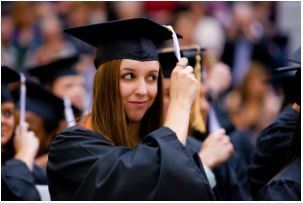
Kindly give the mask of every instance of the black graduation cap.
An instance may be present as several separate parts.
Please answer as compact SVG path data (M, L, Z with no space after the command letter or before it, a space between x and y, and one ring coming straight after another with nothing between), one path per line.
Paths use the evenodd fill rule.
M288 102L295 102L300 105L301 97L301 48L298 48L290 57L288 61L290 62L289 66L283 67L278 68L274 69L273 73L271 77L271 82L272 82L274 86L282 86L283 90L286 95L286 100L288 100Z
M176 56L175 55L174 50L169 49L167 52L167 49L165 49L160 52L159 53L159 60L162 70L163 74L165 78L170 78L170 76L172 72L178 61ZM186 57L188 60L188 65L192 66L194 68L196 65L197 48L181 48L180 52L182 57ZM202 54L205 49L201 48L203 49L200 49L200 57ZM201 56L200 64L201 66L202 64L202 57Z
M8 87L8 83L16 82L20 80L20 76L17 72L10 68L6 66L1 66L1 103L8 102L12 102L14 101L10 91Z
M20 80L20 76L18 72L17 72L11 68L7 66L1 66L1 79L2 83L6 83L7 84L13 82L19 81Z
M194 45L189 47L184 47L180 49L180 53L181 57L186 57L188 60L188 65L192 66L194 68L194 72L195 78L200 82L201 78L202 56L204 49L196 45ZM165 78L170 78L172 72L176 65L178 61L178 60L175 54L175 50L170 48L166 48L159 52L159 60L161 67L161 69ZM197 94L195 101L193 105L193 108L191 116L191 128L192 128L201 133L205 133L206 131L205 123L204 123L201 112L200 111L200 94Z
M78 73L74 68L75 63L79 60L79 56L78 55L75 55L71 56L57 59L48 63L44 65L29 68L28 73L33 76L37 77L41 83L45 85L50 84L58 78L63 76L72 75L78 75Z
M158 60L157 49L165 40L172 39L172 32L165 27L146 18L135 18L133 19L119 20L85 26L67 29L66 28L65 32L97 48L96 56L94 62L96 69L103 63L115 59L130 59L142 61ZM179 34L178 37L182 37Z
M26 80L26 92L27 90L26 97L26 111L29 111L35 113L40 116L44 119L44 121L53 126L57 126L60 120L64 119L64 101L60 98L56 96L49 91L44 88L39 84L28 80ZM20 96L20 89L15 89L12 93L13 96L17 104L18 102L19 104ZM78 109L74 108L75 112Z

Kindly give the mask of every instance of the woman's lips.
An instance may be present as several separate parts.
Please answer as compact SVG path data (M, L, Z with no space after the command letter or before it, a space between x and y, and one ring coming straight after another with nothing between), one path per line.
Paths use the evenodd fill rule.
M147 105L147 101L130 101L129 103L136 108L143 108Z

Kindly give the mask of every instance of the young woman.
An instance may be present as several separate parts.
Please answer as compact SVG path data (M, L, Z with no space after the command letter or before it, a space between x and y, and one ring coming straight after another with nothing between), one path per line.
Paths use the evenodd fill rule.
M187 66L187 59L183 58L178 62L172 76L170 94L171 100L166 118L163 125L161 121L162 113L162 97L161 72L158 57L156 44L171 38L171 32L163 26L144 18L122 20L69 29L67 32L96 47L97 51L95 62L97 70L94 80L92 106L91 113L77 126L67 129L57 136L49 151L49 159L47 168L51 200L213 200L213 196L198 154L191 155L185 148L190 112L198 87L198 83L194 77L192 67Z
M24 126L18 126L16 130L15 109L15 105L9 89L8 88L7 83L14 82L19 80L19 75L14 71L6 67L1 67L1 71L3 78L1 88L1 187L1 194L2 200L17 201L15 200L28 201L34 201L41 200L38 192L34 184L46 184L46 175L42 170L34 164L35 157L39 148L39 140L33 132L28 130L28 126L27 122Z

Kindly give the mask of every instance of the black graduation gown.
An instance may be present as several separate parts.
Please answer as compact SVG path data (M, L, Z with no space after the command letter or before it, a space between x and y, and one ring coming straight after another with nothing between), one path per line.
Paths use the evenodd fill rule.
M256 146L251 164L248 170L248 173L251 190L253 195L272 178L279 172L286 163L286 158L285 153L289 151L291 140L296 126L298 113L290 107L286 107L283 111L272 124L263 130L257 140Z
M237 152L232 156L232 158L223 164L217 167L213 170L216 180L216 185L213 189L214 195L215 193L216 200L221 201L248 201L252 199L249 189L249 186L247 176L247 168L245 163L241 157L240 157ZM194 152L198 152L200 150L202 142L197 139L192 137L188 137L187 143L186 147Z
M251 132L248 130L236 130L230 134L230 138L236 152L237 151L238 153L242 158L247 166L251 163L255 146L254 145L251 139L252 132Z
M5 163L1 168L1 200L18 201L37 201L41 200L39 193L35 186L37 184L47 184L46 174L44 170L34 165L33 171L31 172L23 161L19 160L12 159L5 162Z
M292 164L291 164L284 170L281 173L275 177L268 183L259 191L254 199L256 200L279 201L300 201L301 199L301 182L300 184L301 176L301 161L299 156Z
M55 139L50 148L47 170L50 194L52 200L213 200L214 198L199 157L196 153L192 156L178 140L174 132L167 128L161 128L153 132L146 136L142 143L134 148L118 146L113 146L98 133L85 129L79 126L75 126L65 130L59 135Z

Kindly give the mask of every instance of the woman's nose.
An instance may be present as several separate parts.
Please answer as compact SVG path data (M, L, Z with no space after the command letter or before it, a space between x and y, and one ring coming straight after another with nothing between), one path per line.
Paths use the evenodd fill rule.
M147 85L145 81L146 80L139 80L137 84L137 86L135 90L135 93L140 95L144 95L147 94L147 89L146 85Z

